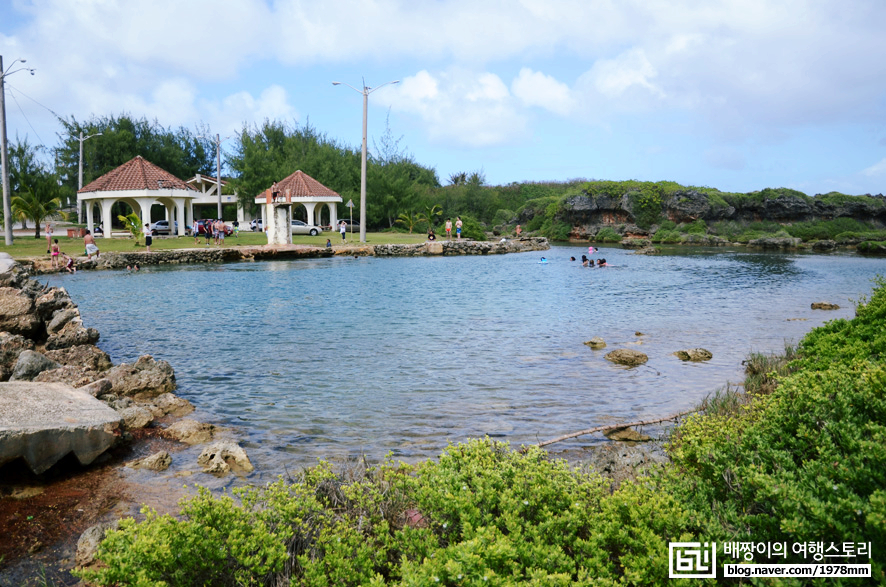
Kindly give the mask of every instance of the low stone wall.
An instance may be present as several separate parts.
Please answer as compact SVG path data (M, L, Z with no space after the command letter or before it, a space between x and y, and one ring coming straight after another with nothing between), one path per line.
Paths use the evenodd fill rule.
M499 241L439 241L411 244L393 244L322 247L299 245L271 245L247 247L178 249L149 252L107 252L91 260L81 257L76 260L77 270L92 269L119 269L137 264L141 266L176 264L215 263L307 258L325 258L335 256L377 256L381 257L404 256L477 255L500 254L548 250L550 246L546 238L529 237L515 240L503 239ZM50 259L38 258L21 262L34 274L58 273L65 270L51 267Z

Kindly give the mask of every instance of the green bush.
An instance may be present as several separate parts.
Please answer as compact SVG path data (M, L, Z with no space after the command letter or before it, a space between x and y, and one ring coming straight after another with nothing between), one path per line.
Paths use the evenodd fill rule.
M681 226L682 231L688 234L699 234L703 235L707 233L707 228L706 224L703 219L698 219L695 221Z
M682 238L682 234L678 231L674 230L667 230L663 228L657 231L652 237L652 243L673 244L681 242Z
M613 229L609 227L605 227L598 231L594 238L594 242L620 242L624 238Z
M664 230L671 231L675 230L677 226L675 222L670 220L665 220L661 223L659 228Z

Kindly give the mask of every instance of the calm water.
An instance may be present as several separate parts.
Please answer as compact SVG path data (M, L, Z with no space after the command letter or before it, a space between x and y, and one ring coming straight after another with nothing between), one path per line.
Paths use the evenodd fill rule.
M140 273L90 272L54 278L52 284L66 287L79 305L86 324L102 332L100 344L117 364L147 353L174 365L181 395L198 406L195 418L235 428L258 469L257 478L313 463L319 457L364 455L376 461L389 452L408 461L437 456L446 443L489 434L518 445L601 424L665 415L689 407L729 381L741 381L741 362L749 351L776 351L827 319L853 316L852 300L871 293L873 275L886 272L886 261L844 254L824 255L760 253L719 249L675 249L663 256L646 257L615 248L602 250L612 268L586 269L567 259L587 249L556 246L545 254L550 263L538 264L540 252L488 257L324 259L145 269ZM631 370L607 362L603 354L615 348L638 348L649 356L648 364ZM715 358L705 364L682 363L671 352L698 346L711 350ZM843 306L838 312L811 311L810 302L829 301ZM609 344L605 351L593 351L582 343L598 335Z

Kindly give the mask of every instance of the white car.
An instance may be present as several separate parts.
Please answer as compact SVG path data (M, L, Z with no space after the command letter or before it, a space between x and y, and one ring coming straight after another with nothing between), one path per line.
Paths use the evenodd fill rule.
M153 236L161 234L170 234L170 229L168 220L160 220L151 225L151 232ZM175 234L178 234L178 229L177 220L174 223L175 230Z
M322 232L322 228L320 227L307 224L301 220L293 219L291 222L291 233L294 234L316 236Z

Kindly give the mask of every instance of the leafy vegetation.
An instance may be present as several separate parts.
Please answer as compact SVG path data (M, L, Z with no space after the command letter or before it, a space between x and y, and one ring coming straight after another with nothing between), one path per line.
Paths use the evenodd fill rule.
M719 564L736 560L723 554L722 542L837 543L882 545L886 532L886 281L880 278L870 300L861 300L854 320L836 320L811 332L782 358L751 356L748 376L765 375L744 394L730 388L707 399L704 415L691 416L676 431L668 448L672 462L638 483L624 483L613 493L597 475L551 460L535 446L520 452L486 438L448 447L437 460L411 466L390 461L372 469L354 467L337 472L325 462L293 479L236 491L237 500L203 491L183 503L180 519L147 511L145 521L126 520L104 540L98 555L103 565L79 573L95 585L484 585L668 585L668 543L674 541L714 541L721 545ZM871 563L873 584L885 581L883 558L874 555L840 562ZM786 563L810 561L789 551ZM817 584L798 580L784 584Z

